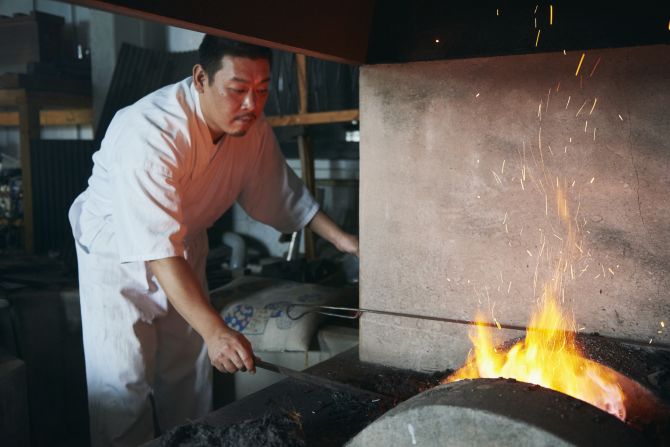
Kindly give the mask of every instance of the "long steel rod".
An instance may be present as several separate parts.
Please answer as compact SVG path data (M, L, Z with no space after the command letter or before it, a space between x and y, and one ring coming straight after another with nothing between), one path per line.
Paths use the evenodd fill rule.
M326 388L335 391L345 392L357 395L364 394L380 399L392 399L392 397L375 392L363 389L341 382L336 381L325 377L315 375L305 372L292 369L287 367L256 359L255 366L273 372L304 382L317 386Z
M424 320L475 326L483 326L501 329L507 329L525 332L532 331L539 331L544 332L549 330L547 329L528 327L496 322L476 321L407 313L361 308L355 308L335 306L299 304L292 304L287 307L286 312L288 319L297 320L309 313L314 313L341 318L352 319L357 319L364 313L383 315ZM588 337L599 338L625 344L638 346L655 349L670 350L670 344L664 343L659 343L651 344L647 342L634 339L608 336L599 334L594 334L582 333L574 331L562 331L564 332ZM306 308L306 310L296 316L291 316L291 310L297 307ZM340 312L351 312L351 315L347 315Z

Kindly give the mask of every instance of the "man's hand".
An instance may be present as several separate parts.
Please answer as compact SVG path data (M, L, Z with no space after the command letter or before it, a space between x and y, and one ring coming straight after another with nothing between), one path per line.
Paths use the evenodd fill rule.
M320 209L309 224L309 228L317 234L330 242L339 250L343 252L359 256L359 242L357 237L345 232Z
M243 371L247 371L254 375L255 371L254 358L252 347L250 343L244 335L226 327L216 331L205 340L211 364L220 371L224 373L234 373L239 370Z
M357 237L353 235L347 233L343 233L339 239L335 241L335 246L339 251L357 256L359 256L359 241Z
M204 339L212 365L223 372L235 372L239 370L245 370L255 372L253 352L249 341L241 334L229 328L218 313L211 305L203 291L199 281L192 269L185 259L180 257L171 257L148 262L150 267L174 308Z

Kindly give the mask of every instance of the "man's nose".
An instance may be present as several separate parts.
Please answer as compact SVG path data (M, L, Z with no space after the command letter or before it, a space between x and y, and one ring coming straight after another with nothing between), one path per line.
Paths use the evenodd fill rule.
M245 96L242 104L242 108L246 110L254 110L257 102L256 93L253 89L250 89Z

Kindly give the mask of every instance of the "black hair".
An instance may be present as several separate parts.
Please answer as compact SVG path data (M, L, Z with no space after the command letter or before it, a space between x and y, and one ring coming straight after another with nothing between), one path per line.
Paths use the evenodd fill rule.
M198 62L203 68L207 74L210 83L213 81L215 73L221 68L223 56L243 57L253 59L267 59L270 64L272 63L272 52L269 48L246 43L232 40L207 34L203 38L198 50Z

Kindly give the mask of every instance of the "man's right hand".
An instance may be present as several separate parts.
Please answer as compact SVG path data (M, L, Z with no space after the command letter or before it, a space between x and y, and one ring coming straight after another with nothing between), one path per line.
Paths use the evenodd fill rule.
M234 373L239 370L246 371L255 374L254 356L251 344L245 336L227 327L222 327L216 331L205 340L211 364L217 369L224 373Z

